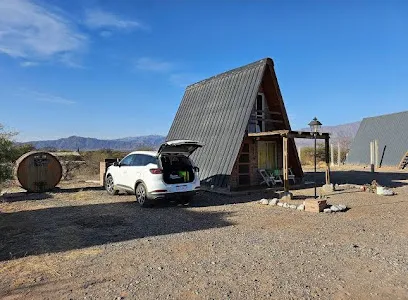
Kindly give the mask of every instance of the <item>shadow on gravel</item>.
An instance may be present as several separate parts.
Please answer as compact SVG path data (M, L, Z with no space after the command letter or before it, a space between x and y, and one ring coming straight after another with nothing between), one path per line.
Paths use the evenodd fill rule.
M65 188L61 188L57 187L52 190L52 193L74 193L82 191L101 191L105 189L103 186L93 186L89 187L83 187Z
M408 185L408 183L400 182L402 180L408 180L408 173L377 172L372 173L363 171L331 171L331 182L335 184L357 184L359 185L371 183L375 179L380 185L393 188L399 187L403 186ZM318 185L323 185L325 182L325 172L317 172L316 176L316 180ZM313 181L314 176L312 172L305 172L305 180Z
M5 202L9 203L21 201L40 200L48 199L53 198L53 196L47 193L37 193L19 192L15 192L13 193L9 193L5 194L0 198L0 202Z
M21 201L41 200L53 198L53 194L76 193L82 191L100 191L104 190L104 187L95 186L97 187L86 187L66 188L62 188L56 187L49 192L41 193L19 192L7 193L0 197L0 201L9 203Z
M165 209L142 209L132 202L121 202L115 203L77 206L59 207L29 211L23 211L12 213L0 213L0 261L47 253L64 251L111 243L167 234L196 231L228 226L233 224L225 220L227 213L217 212L198 212L177 207Z
M194 200L190 204L191 207L206 207L227 205L245 203L256 201L258 201L263 198L273 198L275 194L271 193L254 192L244 195L222 195L205 191L201 191L195 196Z

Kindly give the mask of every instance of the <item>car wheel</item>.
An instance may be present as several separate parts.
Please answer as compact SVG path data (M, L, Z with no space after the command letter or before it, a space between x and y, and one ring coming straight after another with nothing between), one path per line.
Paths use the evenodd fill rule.
M117 195L119 191L114 189L114 184L113 177L110 175L108 175L107 179L106 177L105 188L109 195Z
M137 202L143 207L149 207L151 204L147 196L147 191L145 185L142 183L141 183L137 185L135 193Z
M191 201L192 203L193 197L191 196L181 196L180 201L179 199L179 203L183 205L188 205Z

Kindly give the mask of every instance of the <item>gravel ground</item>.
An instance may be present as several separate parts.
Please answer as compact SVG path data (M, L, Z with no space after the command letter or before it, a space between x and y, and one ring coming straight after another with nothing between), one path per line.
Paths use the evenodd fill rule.
M265 193L229 197L202 192L189 207L162 205L149 209L141 209L134 201L134 195L109 196L97 187L84 187L85 183L64 184L59 191L42 195L15 194L0 205L0 297L4 299L266 299L408 299L408 173L387 173L374 175L360 170L356 181L368 180L375 176L391 185L398 194L390 197L379 196L356 189L345 189L329 195L329 204L346 204L350 209L345 213L320 214L262 205L255 201L265 197ZM294 190L295 200L290 201L297 204L312 196L313 189ZM339 182L352 182L351 172L343 175L340 171L332 177Z

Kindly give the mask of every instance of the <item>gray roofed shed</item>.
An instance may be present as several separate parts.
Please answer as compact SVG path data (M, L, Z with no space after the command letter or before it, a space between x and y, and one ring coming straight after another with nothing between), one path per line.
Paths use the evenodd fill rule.
M370 164L370 142L374 140L378 140L379 156L383 166L397 166L400 162L403 156L408 150L408 111L401 112L374 117L364 118L361 123L357 133L352 143L350 151L347 158L347 163L352 164Z

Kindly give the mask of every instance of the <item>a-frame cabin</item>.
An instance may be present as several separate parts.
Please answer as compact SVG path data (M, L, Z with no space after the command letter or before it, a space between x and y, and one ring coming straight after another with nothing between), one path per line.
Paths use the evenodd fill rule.
M276 76L272 59L267 58L212 77L188 86L186 90L166 140L185 139L196 140L206 145L197 151L191 157L200 170L201 183L231 189L260 185L262 179L257 169L283 170L285 161L298 178L303 176L301 165L293 138L282 138L282 135L261 135L265 132L290 132L290 125ZM287 150L287 160L284 161L284 146Z

